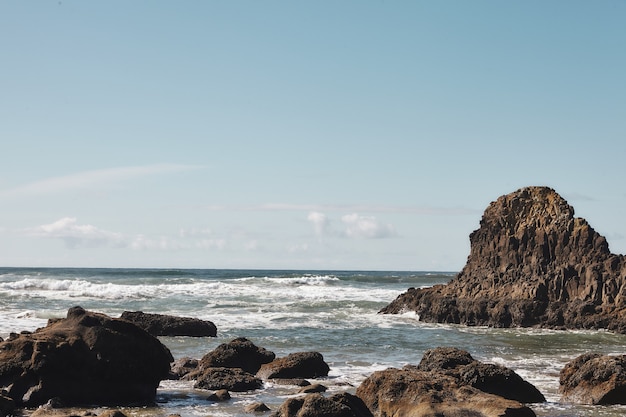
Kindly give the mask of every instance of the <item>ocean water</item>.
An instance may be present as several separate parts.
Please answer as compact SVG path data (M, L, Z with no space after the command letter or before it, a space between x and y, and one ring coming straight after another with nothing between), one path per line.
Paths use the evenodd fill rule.
M0 336L45 326L49 318L64 317L69 308L76 305L116 317L126 310L194 317L212 321L218 327L218 338L160 337L176 359L183 357L199 358L219 345L238 337L245 337L280 356L302 351L319 351L331 368L329 377L318 381L330 388L328 394L344 391L354 392L361 381L376 370L419 363L425 350L441 346L453 346L468 350L476 359L509 367L539 388L548 400L545 404L530 405L539 416L626 416L625 406L590 407L561 403L558 388L559 370L570 360L583 353L592 351L608 354L625 354L626 336L600 331L558 331L534 329L503 329L424 323L413 313L398 315L381 315L376 313L409 287L426 287L450 281L456 273L422 272L219 270L9 268L0 268ZM210 392L193 389L191 381L163 381L159 389L156 407L123 409L127 414L135 416L166 416L173 413L183 416L248 416L243 408L252 402L263 401L274 411L297 391L297 387L267 384L263 390L246 393L232 393L232 399L224 404L207 401Z

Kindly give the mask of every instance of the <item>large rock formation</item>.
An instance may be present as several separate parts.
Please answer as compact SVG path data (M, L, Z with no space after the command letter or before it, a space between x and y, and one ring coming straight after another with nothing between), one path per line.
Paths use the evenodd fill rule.
M600 235L583 219L574 217L574 209L552 189L547 187L527 187L499 198L485 210L479 228L470 235L471 250L465 267L450 283L423 289L411 288L382 310L382 314L415 311L423 321L499 327L531 327L605 329L626 333L626 261L624 257L610 253L606 239Z
M411 416L415 417L446 416L466 416L499 417L503 416L532 417L536 414L522 402L542 402L546 400L536 388L507 368L501 366L482 363L473 359L468 352L453 348L438 348L427 351L418 366L407 366L402 369L391 368L375 372L358 387L356 393L376 416Z
M172 356L169 350L154 337L133 324L126 321L87 311L79 307L69 309L66 319L54 320L46 327L33 332L13 336L0 344L0 387L6 390L6 394L19 406L38 406L53 399L64 405L112 405L145 404L154 402L157 388L161 380L168 377Z

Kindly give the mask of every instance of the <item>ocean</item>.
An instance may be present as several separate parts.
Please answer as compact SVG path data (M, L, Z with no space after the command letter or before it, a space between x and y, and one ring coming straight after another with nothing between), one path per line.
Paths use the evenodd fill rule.
M238 337L246 337L258 346L271 350L279 357L295 352L316 351L322 353L331 370L328 378L318 381L330 388L327 393L347 391L353 393L362 380L376 370L419 363L425 350L441 346L459 347L468 351L478 360L508 366L537 387L548 398L546 403L529 405L540 416L626 416L626 406L580 406L561 403L558 388L559 371L567 362L581 354L592 351L608 354L625 354L626 336L603 331L560 331L536 329L503 329L424 323L413 313L398 315L381 315L376 313L409 287L425 287L448 282L456 272L309 271L253 270L109 269L21 268L0 268L0 336L45 326L49 318L64 317L70 307L76 306L118 317L125 311L139 311L199 318L212 321L218 328L217 338L165 337L159 338L171 351L175 359L186 357L199 358L219 345ZM224 404L207 401L208 392L194 389L189 381L163 381L158 390L156 407L122 409L130 416L154 416L179 414L183 417L202 416L250 416L243 410L247 404L262 401L273 411L297 391L296 387L267 384L263 390L246 393L232 393L232 399Z

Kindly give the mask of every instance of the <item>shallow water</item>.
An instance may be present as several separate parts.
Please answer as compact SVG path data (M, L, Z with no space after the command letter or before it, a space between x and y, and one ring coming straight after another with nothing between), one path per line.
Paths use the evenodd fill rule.
M314 350L321 352L331 368L330 376L320 381L329 387L329 392L354 391L361 381L376 370L418 363L425 350L440 346L453 346L466 349L477 359L510 367L541 390L549 402L531 406L539 416L616 416L626 414L624 406L586 407L559 403L558 374L565 363L583 353L594 351L610 354L623 354L626 347L626 336L594 331L561 331L530 329L498 329L422 323L415 314L379 315L378 311L409 287L425 287L449 281L455 273L421 272L284 271L248 270L148 270L126 269L40 269L2 268L0 272L0 336L6 337L11 331L33 330L46 324L48 318L65 316L67 309L75 305L114 316L127 310L195 317L213 321L219 330L217 338L161 337L176 359L186 356L199 358L219 345L236 337L245 337L280 356L293 352ZM299 387L266 384L265 390L248 393L233 393L233 399L225 403L213 403L207 400L208 392L193 389L191 382L163 381L158 391L158 407L125 409L126 413L134 415L165 415L176 413L182 416L244 416L243 408L251 402L264 401L273 411Z

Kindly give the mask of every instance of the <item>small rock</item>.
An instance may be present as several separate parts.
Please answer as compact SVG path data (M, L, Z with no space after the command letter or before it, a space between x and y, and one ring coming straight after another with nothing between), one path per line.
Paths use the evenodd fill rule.
M302 387L298 392L299 393L321 393L326 391L327 387L321 384L317 383Z
M222 402L227 401L232 398L231 397L229 392L225 389L221 389L210 395L207 399L210 401L217 402Z
M244 411L247 413L257 413L270 411L270 408L265 404L261 402L256 402L245 406Z

